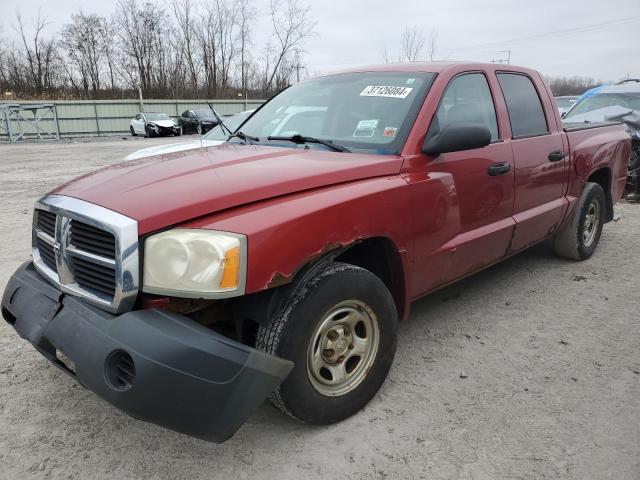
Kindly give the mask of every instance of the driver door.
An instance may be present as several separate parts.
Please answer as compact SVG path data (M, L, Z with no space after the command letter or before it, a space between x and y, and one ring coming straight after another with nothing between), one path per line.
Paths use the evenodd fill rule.
M471 273L504 257L509 246L515 223L512 217L514 196L514 178L512 150L509 142L500 138L494 98L486 76L481 72L471 72L458 75L451 80L445 90L436 113L429 128L428 136L436 133L447 125L458 123L483 125L491 131L491 144L482 148L447 153L425 158L428 179L423 191L422 199L418 194L414 200L423 202L416 246L416 272L415 285L422 286L423 293ZM434 196L434 192L445 192Z

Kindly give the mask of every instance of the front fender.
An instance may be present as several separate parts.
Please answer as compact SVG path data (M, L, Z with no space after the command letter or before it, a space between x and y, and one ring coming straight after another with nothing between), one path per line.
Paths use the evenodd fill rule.
M332 251L371 237L385 237L390 239L405 259L408 248L411 212L407 182L398 175L351 182L276 198L237 208L184 224L184 228L204 228L246 234L248 241L248 260L246 293L253 293L289 283L302 267Z

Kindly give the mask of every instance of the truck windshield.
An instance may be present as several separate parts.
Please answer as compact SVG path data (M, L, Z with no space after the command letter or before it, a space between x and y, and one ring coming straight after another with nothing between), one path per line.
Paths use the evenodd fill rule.
M345 147L352 151L370 152L384 154L397 154L402 148L434 77L434 73L414 72L365 72L340 74L317 78L294 85L273 98L252 116L242 127L242 133L248 136L257 137L259 143L283 145L282 141L268 139L268 137L291 137L296 135L326 140ZM313 148L326 148L319 144L309 144Z

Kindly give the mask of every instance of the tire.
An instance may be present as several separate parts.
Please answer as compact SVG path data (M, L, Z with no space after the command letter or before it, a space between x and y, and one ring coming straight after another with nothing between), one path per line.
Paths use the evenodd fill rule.
M134 128L131 126L130 125L130 130L131 136L135 137L136 135Z
M176 131L175 136L181 136L183 132L182 131L182 127L179 127L177 133Z
M604 190L598 183L587 182L570 221L562 230L554 236L554 252L561 257L577 260L585 260L593 254L598 245L604 223L607 208Z
M396 308L390 292L379 278L365 269L348 264L334 262L321 269L292 293L268 325L259 326L256 345L263 351L292 361L296 365L285 381L274 390L271 399L275 406L294 418L312 424L331 424L347 418L362 409L376 393L384 381L392 364L396 348L398 324ZM343 372L347 377L339 382L339 375L331 372Z
M196 133L197 131L198 135L202 135L203 131L203 128L201 124L198 124L196 128Z
M150 127L145 126L145 138L149 138L153 137L153 132L148 128Z

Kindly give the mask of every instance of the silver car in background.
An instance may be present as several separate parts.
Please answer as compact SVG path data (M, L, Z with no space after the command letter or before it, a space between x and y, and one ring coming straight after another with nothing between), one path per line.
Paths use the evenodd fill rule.
M563 117L565 123L592 123L614 121L623 123L632 140L632 154L629 161L627 191L627 201L640 201L640 80L633 79L623 81L615 85L605 86L590 91L583 95Z
M576 102L579 97L577 96L558 96L554 97L557 105L558 110L561 115L567 112Z

